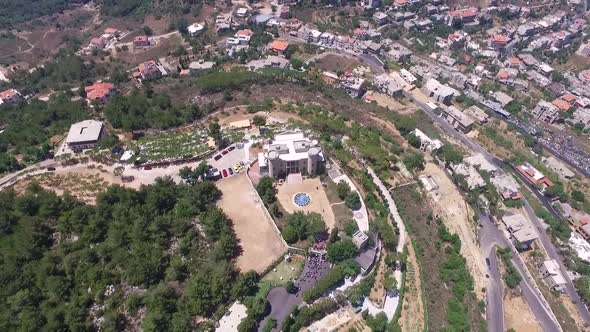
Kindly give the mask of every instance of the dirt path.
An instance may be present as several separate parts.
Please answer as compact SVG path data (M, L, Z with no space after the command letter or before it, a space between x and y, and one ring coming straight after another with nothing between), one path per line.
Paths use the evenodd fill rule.
M412 242L409 240L407 245L408 251L408 256L406 262L406 277L404 299L403 299L401 316L399 322L402 331L415 332L420 332L424 330L424 307L421 283L421 273L414 248Z
M458 190L440 167L432 163L427 163L423 174L431 176L439 187L428 194L433 198L435 205L434 213L443 217L445 223L451 232L459 235L462 244L461 249L461 253L466 259L469 270L474 279L474 289L478 299L483 299L485 295L481 290L486 288L487 283L486 274L487 270L484 263L484 259L478 247L477 236L475 232L477 225L471 221L473 213Z

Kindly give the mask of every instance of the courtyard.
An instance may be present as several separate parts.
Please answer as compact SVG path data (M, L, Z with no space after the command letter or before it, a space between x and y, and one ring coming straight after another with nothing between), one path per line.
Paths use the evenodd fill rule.
M273 221L266 212L263 203L259 200L254 188L249 181L246 174L244 173L220 180L216 184L223 194L218 204L232 221L234 230L239 241L243 251L236 262L241 271L253 270L260 273L268 266L286 252L286 246L275 228Z
M277 198L284 210L289 213L292 213L300 211L305 212L315 212L321 214L329 231L335 227L335 217L331 206L322 184L319 178L303 178L299 175L293 174L288 177L287 181L277 185ZM306 205L298 205L295 201L295 195L300 193L308 194L309 199Z

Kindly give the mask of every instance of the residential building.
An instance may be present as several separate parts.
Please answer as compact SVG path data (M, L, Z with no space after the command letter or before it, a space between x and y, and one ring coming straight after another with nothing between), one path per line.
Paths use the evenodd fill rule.
M374 78L374 84L379 87L382 91L391 96L399 96L402 94L403 88L392 76L386 73L382 74Z
M583 124L585 128L586 128L590 127L590 110L586 109L576 109L573 113L572 119L574 123L579 123Z
M353 97L357 98L362 96L366 92L365 85L365 79L357 77L346 77L340 80L340 82L341 86Z
M114 84L106 82L97 82L90 86L85 87L86 96L88 100L93 101L97 101L101 103L105 103L108 98L112 96L116 92Z
M142 80L151 80L158 79L162 77L162 73L159 68L157 63L153 60L151 60L140 64L139 63L137 75L136 76Z
M476 8L466 8L464 9L454 10L450 11L447 15L446 21L449 26L451 26L457 21L463 22L463 24L476 22L478 11Z
M473 119L478 125L482 125L486 123L487 123L489 116L484 110L474 104L463 111L466 115Z
M558 98L554 100L553 99L552 104L555 106L561 111L565 112L569 111L572 106L569 103L562 99L560 98Z
M150 44L149 37L144 35L143 36L139 36L135 37L133 43L135 47L145 47L150 46Z
M455 129L460 131L464 133L468 133L472 129L474 122L471 118L462 112L454 106L450 106L442 109L441 117L447 120Z
M414 75L404 68L403 67L400 71L400 76L409 84L414 84L417 80L417 79Z
M507 36L500 34L496 34L491 37L490 42L490 46L494 49L499 51L504 50L504 49L509 42L509 38Z
M86 149L93 148L104 134L103 123L99 121L91 120L84 120L86 121L79 122L72 125L67 136L66 141L67 146L74 151L79 151Z
M561 273L559 265L556 260L545 260L541 265L539 269L541 276L548 287L555 291L564 293L566 286L566 281Z
M507 94L501 91L495 91L492 96L494 100L495 100L501 104L504 107L514 100L513 99L513 98Z
M535 186L539 186L543 189L547 187L552 187L553 183L550 179L545 176L538 170L528 162L514 168L530 183Z
M520 188L518 184L510 174L502 173L504 174L497 174L493 177L490 180L503 200L520 200L522 197L522 193L520 193Z
M429 152L429 153L437 150L444 146L443 142L442 142L438 139L432 139L430 138L424 133L420 130L416 128L412 133L417 137L420 139L420 150L425 152Z
M545 88L549 94L550 93L553 97L557 97L560 96L566 91L566 87L561 83L557 82L553 82L546 86Z
M274 40L271 44L271 50L275 52L278 55L284 55L285 52L289 46L289 44L287 41L281 40Z
M469 157L464 158L463 163L474 167L481 172L485 172L491 176L495 175L498 170L498 168L487 160L482 154L478 153Z
M393 43L390 45L390 49L385 55L399 63L402 63L410 61L410 60L412 53L409 49L402 45L398 43Z
M531 113L534 117L538 119L549 123L553 123L559 116L559 109L552 104L544 100L540 100Z
M279 177L281 178L293 173L309 174L311 175L316 174L318 168L324 161L324 157L317 141L306 138L302 132L290 132L275 136L274 140L263 147L264 152L258 154L258 160L261 174L265 174L272 177Z
M237 31L234 37L237 38L240 44L249 44L250 38L253 36L254 32L250 29L245 29Z
M384 12L378 12L380 11L373 13L373 19L377 25L385 25L383 24L387 23L388 17Z
M104 38L100 37L96 37L91 39L90 46L91 47L95 49L103 49L106 45L106 41Z
M538 234L534 226L526 219L520 214L515 214L513 215L506 215L502 217L502 221L510 235L510 238L515 242L515 246L520 250L526 250L531 249L534 242L538 237Z
M446 105L450 105L454 96L460 96L460 92L446 85L442 84L437 80L431 77L424 85L422 89L425 94L433 99Z
M267 58L254 60L250 61L245 65L251 70L256 70L264 68L278 68L285 69L289 64L289 60L278 56L268 56Z
M194 36L195 35L199 34L204 30L204 26L200 23L194 23L187 27L187 32L188 30L189 34Z
M462 177L465 181L469 190L471 190L482 187L486 185L485 181L476 168L471 165L464 163L450 165L450 168L454 175Z
M0 104L15 104L20 102L24 100L23 96L15 89L10 89L0 92Z

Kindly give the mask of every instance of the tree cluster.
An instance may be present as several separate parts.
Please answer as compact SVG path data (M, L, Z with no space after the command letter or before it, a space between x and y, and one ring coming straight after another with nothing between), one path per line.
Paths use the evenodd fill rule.
M114 186L99 196L95 206L85 205L68 196L61 198L33 184L21 197L10 191L0 193L0 256L2 263L0 293L0 329L5 331L18 330L93 330L90 307L95 304L103 308L99 314L104 318L101 329L122 330L126 328L128 315L134 315L141 306L146 310L143 329L147 331L162 330L189 330L194 328L192 319L195 315L208 316L214 314L228 302L251 293L257 280L255 273L240 275L231 262L241 251L231 223L215 203L221 194L213 183L205 181L194 185L177 185L169 178L157 179L155 184L135 190ZM136 293L129 287L137 287L146 291ZM106 293L111 286L115 292Z
M314 212L310 213L306 213L298 211L286 217L286 225L282 230L282 235L286 242L290 244L305 240L309 237L313 237L315 238L323 236L326 231L326 225L321 215Z

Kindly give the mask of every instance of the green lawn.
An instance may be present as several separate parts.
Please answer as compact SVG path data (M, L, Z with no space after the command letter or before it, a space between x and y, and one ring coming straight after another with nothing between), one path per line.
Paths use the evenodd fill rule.
M276 271L272 270L262 278L262 282L268 282L274 287L286 286L287 282L292 279L296 279L299 275L303 269L304 263L304 257L294 256L290 263L286 261L283 261L275 267Z

